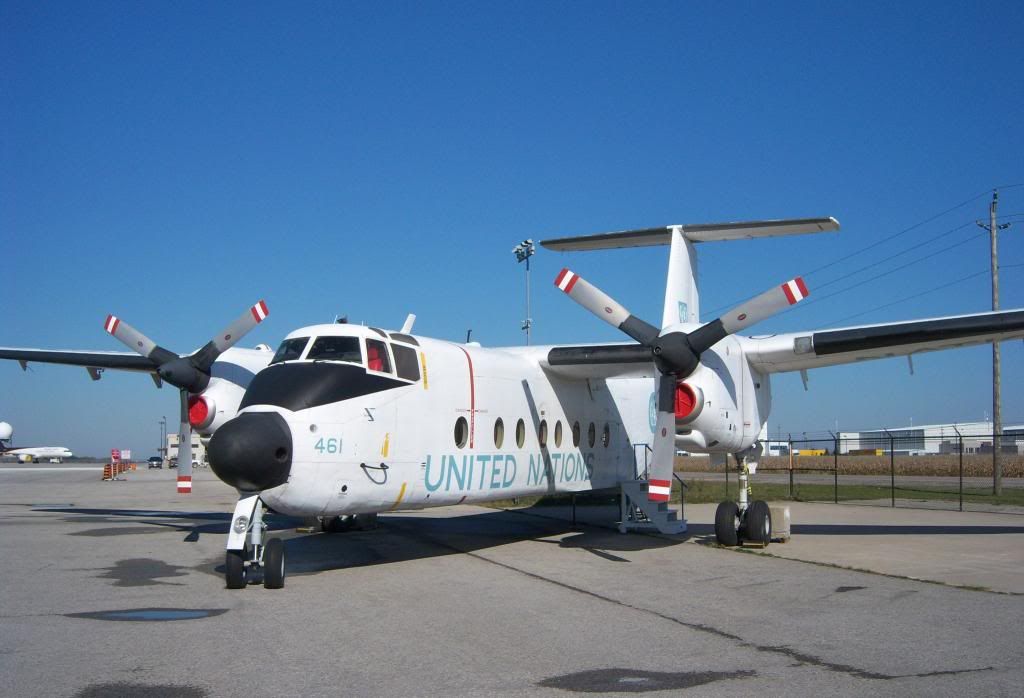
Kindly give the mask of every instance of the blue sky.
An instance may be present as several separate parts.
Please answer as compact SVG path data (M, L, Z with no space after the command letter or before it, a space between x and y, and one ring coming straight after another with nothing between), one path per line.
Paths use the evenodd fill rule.
M1024 306L1023 208L1024 184L1023 7L1020 3L668 3L652 2L238 3L8 2L0 3L0 238L6 262L0 280L1 346L120 350L101 328L106 313L114 312L169 348L190 352L259 297L266 298L272 314L244 343L276 343L291 329L344 314L359 322L397 328L414 311L419 334L451 339L474 338L489 346L522 343L524 272L510 251L519 240L668 224L829 215L842 221L841 234L701 245L700 285L704 315L836 260L845 260L807 276L813 299L859 285L759 325L758 332L799 330L988 310L988 274L933 290L988 268L988 241L972 221L986 217L990 188L1002 185L1000 212L1018 223L1000 236L1002 307ZM980 419L991 411L989 347L917 356L912 377L904 359L812 371L808 393L797 375L776 376L771 431L806 432ZM109 373L94 384L82 369L36 365L29 374L4 361L0 365L0 419L15 424L15 443L52 443L99 455L114 445L153 452L161 415L176 415L176 394L140 376ZM568 264L644 318L659 319L668 252L665 248L564 255L540 250L533 263L534 342L616 341L620 336L564 298L550 282ZM1024 342L1003 344L1004 420L1024 423ZM863 284L866 279L908 262L915 264ZM949 211L895 239L896 233Z

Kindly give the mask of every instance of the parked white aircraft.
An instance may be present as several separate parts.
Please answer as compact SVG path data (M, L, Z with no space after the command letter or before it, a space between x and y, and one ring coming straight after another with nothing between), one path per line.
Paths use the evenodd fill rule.
M8 422L0 422L0 456L15 456L20 463L49 461L59 463L65 458L73 457L73 453L65 447L52 446L40 447L10 447L9 442L13 435L13 428Z
M387 511L545 494L617 489L623 494L622 530L647 523L667 532L686 528L667 507L674 449L734 455L743 478L754 470L761 450L758 436L771 408L769 374L1024 337L1024 309L832 330L749 337L733 334L804 298L809 291L799 278L778 286L709 323L699 324L695 243L837 230L834 218L762 222L677 226L544 241L545 248L570 251L671 244L669 271L661 329L644 322L568 269L557 276L556 285L580 304L636 341L602 345L485 348L412 335L411 320L399 333L344 324L315 325L289 333L270 362L250 380L235 417L218 423L207 446L212 470L240 493L227 543L226 583L236 589L262 576L266 588L281 588L285 579L284 543L278 538L264 541L263 507L296 516L321 518L325 531ZM716 536L726 546L745 539L767 543L772 532L766 503L746 501L747 488L741 487L741 502L722 502L716 516Z

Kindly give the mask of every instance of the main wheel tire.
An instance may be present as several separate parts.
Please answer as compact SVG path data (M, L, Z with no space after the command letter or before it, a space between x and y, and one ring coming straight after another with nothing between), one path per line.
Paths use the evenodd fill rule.
M739 509L737 504L732 501L723 501L718 506L716 510L715 521L715 533L718 544L731 547L739 545Z
M332 534L345 532L351 530L355 527L355 518L351 515L337 516L324 517L321 522L321 528L322 532Z
M377 519L378 517L377 513L370 513L366 514L357 514L355 517L355 526L356 530L371 530L377 528Z
M765 547L770 543L772 531L770 509L766 502L758 500L751 503L747 511L745 524L746 532L745 538L754 543L758 543Z
M283 541L278 538L272 538L266 544L264 551L264 586L268 589L279 589L284 586L285 578L285 554Z
M225 560L225 575L226 587L229 589L239 589L243 588L247 585L245 562L245 550L227 550Z

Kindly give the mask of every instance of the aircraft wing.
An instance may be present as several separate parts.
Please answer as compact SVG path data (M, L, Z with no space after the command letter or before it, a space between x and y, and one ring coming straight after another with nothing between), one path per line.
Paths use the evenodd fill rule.
M542 368L549 373L571 379L654 376L654 366L650 349L635 343L617 343L613 344L550 347L540 361Z
M155 365L150 359L135 353L119 352L99 352L66 350L48 350L0 347L0 359L18 360L24 370L29 362L60 364L86 367L92 376L95 369L106 369L155 372Z
M796 371L873 359L980 344L1024 337L1024 309L1011 310L852 327L830 330L791 333L743 339L746 356L753 368L763 373Z

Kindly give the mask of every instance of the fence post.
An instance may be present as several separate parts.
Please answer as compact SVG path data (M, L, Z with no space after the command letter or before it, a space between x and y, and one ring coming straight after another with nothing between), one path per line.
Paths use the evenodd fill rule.
M793 458L793 444L791 434L788 441L789 451L789 495L790 499L794 499L794 481Z
M958 429L954 425L954 429L958 436L959 468L959 511L963 512L963 438Z
M890 461L891 477L891 507L895 509L895 463L894 442L894 438L890 432L886 429L883 429L889 438Z
M834 457L834 503L838 503L838 461L839 439L838 435L834 435L834 447L833 451Z

